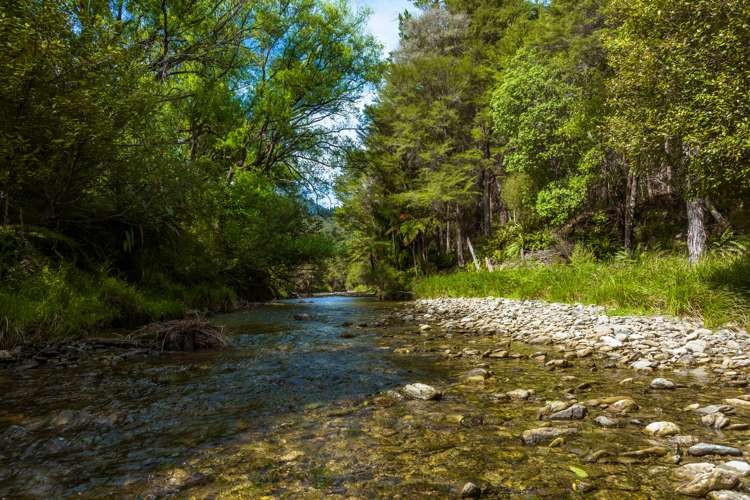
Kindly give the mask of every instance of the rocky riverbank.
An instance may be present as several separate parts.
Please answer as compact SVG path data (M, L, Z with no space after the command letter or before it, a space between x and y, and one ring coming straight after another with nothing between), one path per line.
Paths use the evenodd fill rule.
M546 303L547 302L488 298L484 299L437 299L416 301L412 309L402 314L400 318L422 323L424 329L434 325L446 330L470 331L480 335L495 335L508 340L555 347L564 353L565 358L581 358L595 355L603 358L606 365L630 368L641 371L665 369L702 367L718 375L727 385L742 386L747 385L747 373L750 368L750 336L747 332L724 329L713 331L694 321L662 317L608 316L603 307Z

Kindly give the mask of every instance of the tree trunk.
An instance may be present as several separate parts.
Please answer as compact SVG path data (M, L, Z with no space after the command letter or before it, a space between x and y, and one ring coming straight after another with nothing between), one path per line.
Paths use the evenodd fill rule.
M491 208L490 201L490 176L488 170L483 168L481 172L482 188L482 234L486 236L489 234L491 222L490 215Z
M687 200L687 207L688 229L687 241L689 256L689 261L692 265L699 261L706 251L706 244L707 236L705 228L705 200L702 198L691 198Z
M624 246L627 253L631 256L633 248L632 234L637 197L638 179L631 169L628 169L627 182L627 188L624 218Z
M463 239L460 222L456 222L456 247L457 263L459 267L464 267L465 263L463 252Z
M476 270L479 271L481 270L481 267L476 256L473 246L469 238L467 236L466 241L467 239L467 244L471 254Z
M446 254L450 254L451 247L450 228L450 220L448 220L446 224Z

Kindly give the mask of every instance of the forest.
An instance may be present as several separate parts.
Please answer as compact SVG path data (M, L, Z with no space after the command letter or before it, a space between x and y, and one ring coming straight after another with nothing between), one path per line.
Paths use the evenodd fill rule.
M398 293L416 288L418 295L506 295L589 302L697 316L723 309L714 319L747 321L750 275L747 263L750 177L750 5L743 1L623 0L555 0L547 3L518 0L415 1L419 11L400 16L400 46L392 55L375 103L366 109L361 149L352 152L338 187L342 205L336 218L349 236L348 249L356 264L348 278ZM458 267L483 273L444 274Z
M0 319L0 344L36 335L64 335L98 328L132 326L148 321L181 315L187 308L221 310L244 300L262 300L292 292L300 267L319 265L337 252L330 217L313 199L330 167L340 161L349 141L341 132L351 126L351 112L362 93L380 80L384 67L378 42L363 29L367 13L353 11L346 3L311 0L179 0L51 1L21 0L0 6L0 213Z
M181 316L188 310L228 310L246 301L264 300L308 291L363 290L389 297L495 293L570 301L595 300L617 306L703 315L717 309L716 321L747 321L750 281L747 235L750 225L750 6L746 1L676 0L419 0L399 17L400 46L386 58L366 26L368 13L339 0L96 0L87 2L20 0L0 6L0 344L9 345L41 335L66 335ZM585 282L600 283L603 274L618 282L595 298L580 295ZM565 274L566 293L549 284ZM359 112L367 94L375 99Z

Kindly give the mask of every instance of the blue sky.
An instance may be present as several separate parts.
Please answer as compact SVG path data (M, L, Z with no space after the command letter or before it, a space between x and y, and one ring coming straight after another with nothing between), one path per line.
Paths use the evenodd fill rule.
M362 7L368 7L372 10L372 14L369 20L369 26L371 33L375 35L384 45L386 55L397 47L398 43L398 14L410 7L414 9L409 0L349 0L352 6L356 9Z

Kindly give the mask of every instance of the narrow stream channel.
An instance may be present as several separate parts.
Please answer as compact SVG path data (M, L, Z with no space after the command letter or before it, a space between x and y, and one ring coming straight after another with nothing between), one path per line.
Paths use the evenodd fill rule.
M644 435L641 426L657 419L676 422L683 432L709 442L745 443L750 436L747 431L721 433L702 426L695 414L681 410L690 403L713 404L738 394L738 389L706 388L707 378L669 374L681 387L671 391L651 391L647 385L655 375L639 376L630 371L604 370L593 360L580 360L571 368L553 371L530 359L484 359L445 356L446 351L497 348L500 339L474 337L468 332L421 331L416 324L377 325L400 305L366 299L333 297L269 304L252 310L216 317L214 322L226 326L235 347L222 352L175 354L67 369L42 368L26 371L0 370L0 498L104 497L289 498L387 498L456 497L466 480L485 487L485 496L497 498L675 498L669 476L680 444ZM558 447L525 446L519 437L524 430L540 426L536 413L546 400L562 400L566 394L581 401L622 395L634 398L640 408L614 428L604 429L593 424L598 408L582 421L569 424L579 430ZM401 398L393 390L413 382L425 382L446 392L442 401L418 401ZM462 372L483 364L495 375L482 383L460 381ZM499 401L491 395L520 388L536 393L526 401ZM618 453L658 446L669 449L665 456L623 457ZM589 460L592 454L603 449L612 460ZM535 349L514 344L512 352L528 355ZM582 482L570 467L580 468L589 476ZM293 319L299 312L311 315L309 322ZM733 415L733 422L750 422L744 415ZM624 378L635 378L626 386L618 384Z

